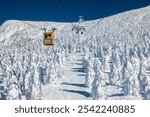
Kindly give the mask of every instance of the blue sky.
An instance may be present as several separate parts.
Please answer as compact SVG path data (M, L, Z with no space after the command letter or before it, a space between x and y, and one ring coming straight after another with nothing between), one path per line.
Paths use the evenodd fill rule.
M87 20L97 19L99 18L108 16L107 12L111 9L111 7L119 0L58 0L61 6L64 10L66 16L63 14L56 3L56 0L0 0L0 24L1 24L5 21L11 19L22 20L41 21L47 21L66 22L71 22L78 21L78 16L82 15ZM122 12L143 7L150 5L150 0L122 0L122 3L115 9L113 11L110 15L113 15Z

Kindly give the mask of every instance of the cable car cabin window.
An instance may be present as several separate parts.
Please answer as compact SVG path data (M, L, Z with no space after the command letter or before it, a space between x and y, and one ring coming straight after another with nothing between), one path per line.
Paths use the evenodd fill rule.
M47 39L51 39L52 38L52 34L44 34L44 38Z
M48 34L48 38L51 38L52 34Z
M47 38L47 36L48 35L44 34L44 38Z

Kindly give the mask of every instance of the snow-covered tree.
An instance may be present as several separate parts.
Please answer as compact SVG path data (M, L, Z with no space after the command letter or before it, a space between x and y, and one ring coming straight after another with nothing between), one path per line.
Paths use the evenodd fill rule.
M58 84L58 78L56 78L56 72L54 63L52 63L51 66L51 68L49 72L49 82L51 85L55 85Z
M86 72L86 80L85 85L89 87L91 87L92 83L93 82L95 73L94 72L93 63L91 58L89 58L88 63L87 69Z
M84 54L82 65L84 66L82 66L84 71L86 72L88 64L88 60L91 55L92 54L88 51L90 50L86 48L85 51L85 56Z
M112 84L112 80L111 73L113 68L111 67L113 67L111 63L111 54L112 56L111 48L109 48L105 50L105 56L103 57L102 64L102 69L105 73L105 75L107 82L111 85Z
M112 81L114 85L120 87L122 85L123 81L121 71L121 67L118 67L114 66L113 73L113 81Z
M143 98L145 100L150 100L150 89L146 89L148 90L144 93Z
M127 65L125 71L125 77L123 85L124 85L123 89L124 95L135 96L139 96L139 92L140 94L139 89L139 82L137 78L137 76L136 78L134 74L134 70L133 66L130 61L127 61Z
M104 74L101 70L100 66L98 64L96 68L96 73L94 79L92 83L92 87L91 92L92 99L97 100L103 100L107 98L106 84L106 80L105 79Z
M63 49L61 56L62 54L61 58L62 62L62 65L65 65L65 51Z
M31 71L30 71L26 73L24 84L24 94L27 100L31 99L30 98L30 93L31 89L30 85L32 81L32 76L33 78L32 73Z
M47 83L46 70L47 66L43 64L45 63L41 62L39 66L39 70L40 80L42 84L46 84Z
M8 70L8 76L9 74L8 78L9 77L7 84L7 95L6 99L9 100L17 100L21 99L21 94L18 83L16 76L15 75L14 76L12 72Z
M38 66L34 63L33 62L31 68L32 72L31 70L32 74L32 77L30 85L30 99L33 100L38 100L42 98L41 89L41 84L39 76L40 76L39 73Z
M140 91L144 93L145 91L146 93L146 87L150 85L150 58L146 59L147 58L143 58L141 67L140 80Z

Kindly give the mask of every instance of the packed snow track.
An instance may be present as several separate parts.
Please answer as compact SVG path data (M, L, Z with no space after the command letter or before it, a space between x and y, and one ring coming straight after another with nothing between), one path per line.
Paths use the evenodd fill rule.
M85 86L85 77L86 75L82 68L82 62L83 54L77 53L79 54L73 55L75 54L69 54L71 55L67 58L67 62L66 65L62 67L62 72L63 76L60 85L52 86L48 84L42 87L43 99L54 100L82 100L89 99L90 95L90 90L89 88Z

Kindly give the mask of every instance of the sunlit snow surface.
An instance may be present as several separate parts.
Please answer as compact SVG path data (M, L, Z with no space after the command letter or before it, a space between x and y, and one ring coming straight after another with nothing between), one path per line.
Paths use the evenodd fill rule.
M6 21L3 25L0 26L0 99L17 100L37 100L41 99L60 100L92 100L90 99L99 100L125 100L132 99L136 100L143 99L150 99L150 19L150 7L146 7L141 9L130 11L106 18L91 30L88 30L100 20L87 21L79 25L85 26L86 32L83 34L72 31L72 24L68 23L63 23L47 22L57 28L55 32L56 38L54 47L46 46L43 45L43 31L26 24L24 22L13 20ZM34 22L26 21L31 24L43 28L52 28L44 22ZM74 25L78 25L77 23L73 23Z

